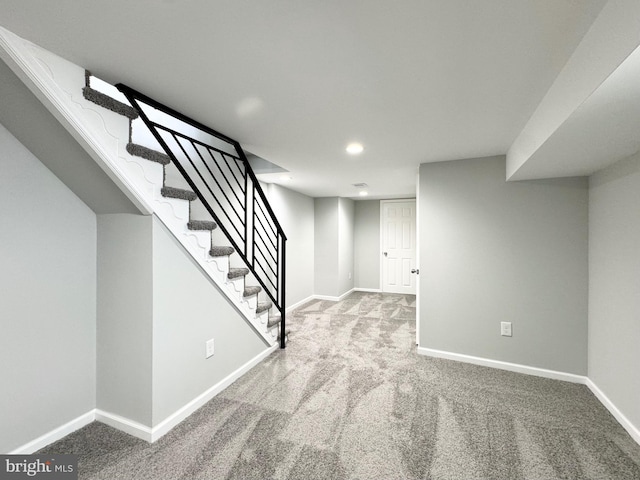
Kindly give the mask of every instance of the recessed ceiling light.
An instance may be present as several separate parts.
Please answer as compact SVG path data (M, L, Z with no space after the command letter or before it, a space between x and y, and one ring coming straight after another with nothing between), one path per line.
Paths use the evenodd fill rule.
M366 191L360 191L359 194L359 196L367 196L368 194L368 192Z
M364 148L362 144L358 143L349 143L351 144L347 145L346 150L349 154L354 155L360 154L363 150Z
M258 116L264 108L264 101L258 97L252 96L242 99L236 106L236 112L239 117L244 118Z

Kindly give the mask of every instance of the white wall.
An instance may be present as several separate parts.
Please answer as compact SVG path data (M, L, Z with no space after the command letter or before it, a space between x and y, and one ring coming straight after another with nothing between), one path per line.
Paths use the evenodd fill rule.
M98 215L98 242L97 365L97 408L146 425L152 425L152 346L153 316L152 301L153 297L152 254L152 220L150 216L120 214Z
M203 272L159 220L154 217L153 226L153 427L158 424L261 353L265 351L268 347L243 317ZM215 341L215 355L205 359L205 342L211 338ZM151 337L147 342L151 346Z
M96 247L96 215L0 124L0 264L2 268L0 279L0 372L3 387L0 396L0 452L7 453L95 408Z
M275 184L269 184L265 190L272 208L287 237L286 286L286 302L288 306L293 305L308 298L314 294L314 199Z
M354 237L355 211L354 200L343 198L339 198L338 205L338 284L339 288L338 292L338 296L348 292L354 288Z
M355 201L354 249L354 284L356 288L371 289L380 289L380 262L381 258L380 237L380 200Z
M420 343L422 347L582 375L587 374L587 246L588 198L587 181L583 178L508 183L504 181L505 161L504 156L420 165L420 217L421 281ZM513 322L513 338L500 336L500 321Z
M354 285L354 237L355 209L353 200L336 197L316 198L314 202L315 228L315 250L314 254L315 282L315 294L332 297L339 297L352 289Z
M589 195L589 346L588 376L628 419L640 431L640 247L640 153L631 158L621 161L591 177Z
M337 279L338 261L338 197L330 198L316 198L314 202L314 243L315 247L314 256L314 263L315 295L339 296Z

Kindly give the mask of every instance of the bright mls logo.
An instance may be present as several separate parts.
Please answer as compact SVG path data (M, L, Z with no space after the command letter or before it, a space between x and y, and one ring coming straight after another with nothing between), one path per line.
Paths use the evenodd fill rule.
M77 455L0 455L0 480L36 479L59 480L77 480L78 476L77 469Z

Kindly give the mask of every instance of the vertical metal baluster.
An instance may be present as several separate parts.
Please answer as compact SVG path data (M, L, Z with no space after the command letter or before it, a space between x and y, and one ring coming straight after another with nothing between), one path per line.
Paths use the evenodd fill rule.
M285 330L286 326L285 315L286 310L285 297L286 268L286 246L284 237L279 235L279 238L282 243L282 255L280 259L281 267L281 276L282 282L280 286L281 291L279 296L281 308L280 307L281 315L281 325L280 348L284 349L286 345L285 340Z
M254 182L252 182L252 229L253 227L252 234L252 252L251 259L252 265L255 270L255 236L257 232L256 229L256 187Z
M245 186L244 204L245 216L245 229L244 250L244 254L248 259L248 255L249 229L249 223L248 200L248 177L247 172L248 164L247 159L243 161L245 168L244 174Z

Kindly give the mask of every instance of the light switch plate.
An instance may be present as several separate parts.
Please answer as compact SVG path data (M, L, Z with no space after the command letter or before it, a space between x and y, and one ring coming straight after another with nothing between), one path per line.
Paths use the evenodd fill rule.
M512 323L510 322L501 322L501 335L511 337L512 335Z

